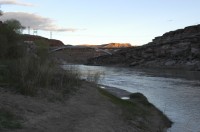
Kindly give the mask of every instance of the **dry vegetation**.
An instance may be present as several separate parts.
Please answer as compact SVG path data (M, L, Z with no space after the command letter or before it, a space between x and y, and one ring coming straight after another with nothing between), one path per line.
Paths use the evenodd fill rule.
M10 91L28 96L34 96L47 97L50 101L59 100L64 100L65 96L75 91L80 84L81 83L80 76L77 71L66 70L64 71L59 68L54 62L49 55L48 50L48 44L42 41L36 41L35 44L27 44L20 40L20 35L15 25L13 27L12 23L2 23L0 26L0 87ZM3 108L5 106L0 106L0 128L14 128L14 127L18 128L19 124L13 124L12 119L14 120L14 114L11 119L11 113Z

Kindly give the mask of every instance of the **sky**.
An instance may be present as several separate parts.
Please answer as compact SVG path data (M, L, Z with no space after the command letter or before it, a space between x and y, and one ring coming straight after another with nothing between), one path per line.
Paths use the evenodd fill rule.
M30 33L33 34L33 30L37 30L37 35L49 38L52 31L52 38L61 40L66 44L71 44L75 45L80 44L103 44L115 42L118 43L130 43L133 45L142 45L152 41L156 37L170 31L193 25L200 24L200 0L36 0L0 0L1 9L4 14L0 18L0 20L4 21L8 19L17 19L27 28L23 32L24 34L28 34L28 27L30 27Z

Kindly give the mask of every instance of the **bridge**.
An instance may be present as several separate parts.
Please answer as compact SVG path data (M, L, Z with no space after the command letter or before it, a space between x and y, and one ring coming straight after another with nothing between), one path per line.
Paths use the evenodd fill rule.
M89 59L101 56L108 55L113 55L113 53L125 48L105 48L81 46L74 46L64 45L66 46L52 47L49 49L49 53L54 55L54 57L55 57L59 60L66 61L64 62L75 64L86 64Z
M49 53L53 53L58 51L67 49L72 50L78 50L85 49L83 50L88 49L93 49L97 52L104 52L106 54L111 55L113 54L109 51L108 50L108 49L95 48L82 46L60 46L58 47L54 47L50 48Z

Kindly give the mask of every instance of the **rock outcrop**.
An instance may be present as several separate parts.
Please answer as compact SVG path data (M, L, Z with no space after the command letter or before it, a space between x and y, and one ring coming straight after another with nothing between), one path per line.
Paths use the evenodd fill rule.
M90 44L78 45L81 46L93 48L107 49L112 48L110 49L114 48L112 49L119 48L128 48L133 46L129 43L107 43L109 44L95 45L88 45Z
M127 43L110 43L105 45L101 48L124 48L131 47L131 44Z
M88 64L99 65L119 65L136 67L140 67L163 68L178 68L192 70L200 70L200 25L196 25L194 26L186 27L186 28L173 31L166 33L160 37L156 37L153 41L145 45L121 50L112 55L101 56L99 57L88 60Z

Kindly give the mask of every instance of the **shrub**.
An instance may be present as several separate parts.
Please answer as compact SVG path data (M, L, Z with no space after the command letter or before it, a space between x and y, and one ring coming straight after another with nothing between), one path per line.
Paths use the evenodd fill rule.
M74 90L72 89L78 85L80 81L78 72L73 71L69 70L63 71L53 63L49 60L45 60L41 61L40 58L36 58L33 56L27 56L16 60L8 61L6 65L7 67L2 70L2 71L4 78L3 82L7 84L8 87L16 89L16 90L22 94L32 96L37 95L37 93L42 91L44 92L47 90L53 90L57 92L62 93L63 95L70 92Z
M22 46L20 45L19 44L19 34L16 33L13 29L9 28L6 24L2 24L1 26L0 24L0 60L3 59L11 59L16 58L22 55L21 52L22 54L21 50Z
M87 81L92 82L96 84L98 84L101 80L101 79L104 74L101 72L92 72L88 71L86 79Z
M34 41L35 44L37 48L36 53L42 60L50 58L49 57L49 53L48 55L49 51L49 45L47 41L42 39L40 40L38 40Z
M21 25L21 24L18 20L14 19L9 19L11 20L7 20L3 23L5 23L9 29L19 34L23 32L21 31L26 28L25 27Z
M3 85L4 87L11 88L22 94L26 95L35 96L40 92L47 93L48 90L53 90L58 93L63 95L70 92L74 90L74 89L80 81L78 72L70 70L64 71L57 67L54 62L49 55L48 41L44 40L39 40L35 42L37 48L33 51L27 50L27 45L19 40L19 35L17 31L20 29L21 25L18 23L19 27L15 28L15 21L10 21L11 23L1 25L0 32L0 85Z

